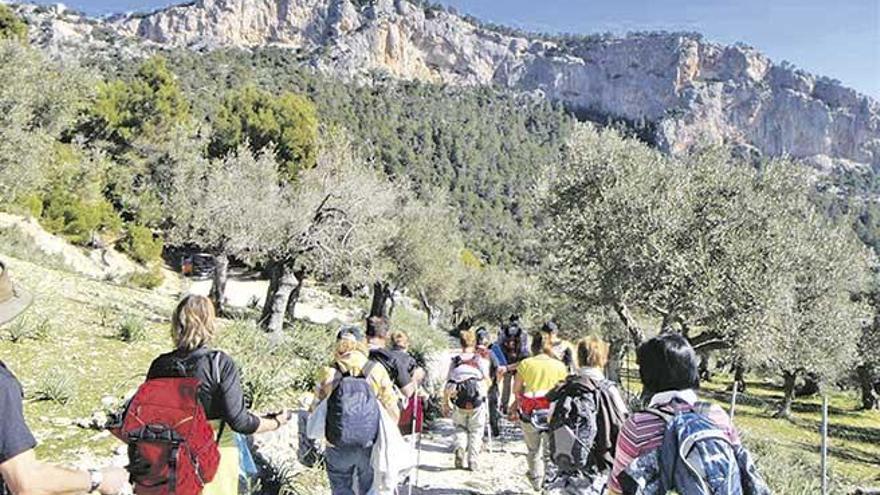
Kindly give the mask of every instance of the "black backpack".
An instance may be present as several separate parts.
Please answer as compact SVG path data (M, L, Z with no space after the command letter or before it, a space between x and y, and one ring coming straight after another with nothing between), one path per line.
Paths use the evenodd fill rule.
M598 382L586 377L572 375L546 395L554 406L552 415L549 422L549 443L551 458L563 473L577 473L600 472L610 468L613 461L616 439L625 417L625 412L618 410L611 395L612 383L606 380Z
M463 409L475 409L481 406L485 399L480 390L480 381L476 378L471 378L464 381L455 383L455 396L452 403L457 407ZM468 366L480 369L477 356L469 360L463 360L460 355L453 357L453 367L456 368L463 366Z
M349 447L366 448L372 446L378 436L380 417L379 403L367 379L376 363L369 360L364 367L360 376L354 376L348 373L337 372L337 376L333 383L333 389L328 399L325 429L325 435L328 442L337 447Z

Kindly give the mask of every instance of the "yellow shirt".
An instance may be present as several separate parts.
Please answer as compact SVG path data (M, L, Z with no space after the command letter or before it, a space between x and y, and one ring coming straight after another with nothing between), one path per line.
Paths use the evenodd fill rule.
M521 361L517 368L517 373L523 381L523 392L527 394L535 394L542 395L550 390L557 384L565 379L568 373L565 365L560 361L545 354L541 354Z
M377 398L389 415L396 420L399 418L400 411L398 405L398 397L394 390L394 386L386 370L382 365L377 363L372 369L368 379ZM341 370L346 371L354 375L359 375L369 359L362 351L352 351L343 357L336 360L336 364ZM337 367L326 367L321 371L318 382L320 388L326 395L320 394L320 399L331 393L329 387L337 372Z

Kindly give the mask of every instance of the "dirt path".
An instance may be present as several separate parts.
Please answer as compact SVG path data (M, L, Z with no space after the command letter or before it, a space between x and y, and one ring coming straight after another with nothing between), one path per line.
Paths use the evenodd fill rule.
M413 490L413 494L431 495L473 494L477 495L502 494L506 495L532 493L525 476L526 471L525 448L520 430L511 423L504 421L501 438L493 441L491 447L486 443L480 460L481 464L477 472L454 469L452 450L454 428L450 419L441 419L432 424L431 430L423 435L417 486Z

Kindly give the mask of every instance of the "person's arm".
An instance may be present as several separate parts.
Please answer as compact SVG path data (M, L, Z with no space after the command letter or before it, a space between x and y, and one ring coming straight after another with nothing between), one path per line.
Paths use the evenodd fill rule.
M219 385L221 409L223 413L223 419L233 431L244 434L251 434L272 431L286 423L287 415L283 414L284 420L268 417L258 417L247 409L245 402L238 368L232 360L227 357L222 364L221 381Z
M524 388L524 381L521 374L517 374L514 380L512 390L514 397L514 401L513 406L510 408L509 419L514 422L519 416L520 403Z
M0 464L0 474L12 494L17 495L44 495L78 493L88 492L91 487L89 472L67 469L39 462L36 458L33 450L28 450ZM103 495L110 495L119 493L128 481L129 475L127 471L121 468L109 468L101 470L104 479L98 489Z

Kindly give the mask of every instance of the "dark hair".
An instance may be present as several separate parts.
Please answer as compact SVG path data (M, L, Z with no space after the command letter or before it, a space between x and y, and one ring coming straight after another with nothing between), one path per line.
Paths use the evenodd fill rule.
M698 359L694 350L686 339L680 335L671 333L657 336L643 343L637 350L637 361L639 368L640 378L646 394L654 394L672 390L699 389Z
M553 354L553 347L552 336L550 333L542 331L537 331L532 334L532 338L530 346L531 354L533 356L537 356L541 354Z
M389 331L389 326L388 321L385 317L374 316L367 319L366 336L369 338L387 338Z
M556 323L552 321L546 321L542 326L541 331L549 333L553 335L557 335L559 333L559 329Z

